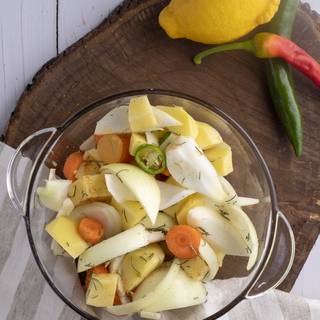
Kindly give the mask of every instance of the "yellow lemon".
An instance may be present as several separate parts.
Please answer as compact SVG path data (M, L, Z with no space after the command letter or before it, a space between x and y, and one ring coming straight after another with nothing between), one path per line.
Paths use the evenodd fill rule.
M259 25L269 22L278 10L280 0L172 0L169 5L162 10L159 17L159 22L162 27L171 38L186 38L195 41L207 44L217 44L232 41L248 33Z

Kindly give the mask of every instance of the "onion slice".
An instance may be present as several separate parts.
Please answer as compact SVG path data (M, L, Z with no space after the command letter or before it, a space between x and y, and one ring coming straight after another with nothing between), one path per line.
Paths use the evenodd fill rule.
M208 281L213 280L218 271L219 267L219 265L217 257L214 251L210 246L207 241L206 241L202 239L200 243L199 250L199 254L202 259L206 262L209 268L209 273L205 276L204 281Z
M124 184L121 181L116 175L112 174L105 174L105 178L106 184L108 190L111 194L114 199L119 203L122 203L126 201L137 201L136 197L128 187Z

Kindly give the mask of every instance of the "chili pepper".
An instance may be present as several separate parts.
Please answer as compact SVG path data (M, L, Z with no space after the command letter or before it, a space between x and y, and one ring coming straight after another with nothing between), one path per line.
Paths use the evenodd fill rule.
M164 152L157 146L150 144L143 144L137 148L135 155L135 159L140 168L144 171L150 174L155 175L161 173L165 170L166 166L166 161Z
M311 79L316 85L320 87L320 64L301 48L290 40L276 34L263 32L256 34L254 38L246 41L233 43L215 47L204 51L194 57L194 62L197 64L201 64L202 59L210 55L215 53L233 50L245 50L253 54L259 58L281 58L292 65Z
M296 99L293 83L292 71L287 63L280 59L269 59L266 63L266 70L269 89L273 102L274 107L278 116L281 121L294 148L296 155L299 156L302 154L303 140L303 128L300 107ZM291 38L292 29L299 3L299 0L282 0L278 12L269 25L269 31L286 37Z

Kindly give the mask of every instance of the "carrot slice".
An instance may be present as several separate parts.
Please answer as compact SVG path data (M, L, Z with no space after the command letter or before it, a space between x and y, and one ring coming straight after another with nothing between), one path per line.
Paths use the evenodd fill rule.
M197 230L187 225L178 225L173 227L172 227L166 235L166 241L168 248L175 257L186 259L190 259L196 257L199 253L199 247L201 239L201 233Z
M63 171L64 176L69 180L73 180L72 181L76 180L76 176L75 178L76 173L80 166L83 160L83 154L80 152L73 152L75 153L71 153L67 158L64 164Z
M81 219L78 227L78 231L81 237L87 242L91 244L95 244L101 241L104 234L104 228L102 224L96 220L92 218L91 218L86 217Z
M167 168L161 173L167 177L170 177L171 175L168 169Z
M130 162L132 158L129 153L130 135L123 135L109 134L104 136L100 138L97 144L97 149L100 157L103 162L107 164L114 163L126 162Z
M102 264L103 265L99 265L86 271L85 288L87 290L90 284L91 278L91 277L93 273L98 274L108 273L108 271L106 267Z

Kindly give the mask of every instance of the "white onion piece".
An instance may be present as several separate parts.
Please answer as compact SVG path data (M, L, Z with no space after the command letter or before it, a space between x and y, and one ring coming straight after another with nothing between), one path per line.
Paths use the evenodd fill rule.
M177 309L202 304L206 299L206 290L202 282L192 279L180 268L178 273L177 273L170 286L161 296L143 309L144 311L155 312L159 312L167 310ZM133 296L133 301L149 294L153 291L154 286L163 279L168 271L168 267L163 267L156 270L148 277L144 281L138 288Z
M124 133L129 133L130 131L130 127L128 119L128 107L127 105L123 105L115 108L106 114L103 118L98 121L95 130L94 134L97 135L111 134Z
M160 191L155 179L153 176L148 174L137 167L129 164L116 163L107 165L102 168L102 172L106 174L111 174L115 175L126 188L128 188L135 197L141 204L152 222L155 223L159 211L160 201ZM110 193L112 193L110 189Z
M237 202L235 204L240 207L247 206L249 206L257 204L260 202L259 199L255 198L245 197L238 197Z
M257 234L254 226L250 219L247 215L240 207L233 205L223 205L223 210L227 213L231 223L237 229L246 245L246 249L249 256L249 260L247 266L247 270L251 269L255 263L257 259L258 251L259 244Z
M123 260L124 256L124 255L117 257L111 260L109 265L109 269L110 273L119 273L121 264Z
M135 196L131 190L124 184L121 181L116 175L112 174L105 174L105 178L106 184L108 190L111 194L114 199L119 203L122 203L126 201L135 201L137 200Z
M192 226L200 229L203 233L204 238L212 247L216 247L220 250L230 255L243 256L247 256L249 255L246 249L246 244L238 231L231 223L228 217L224 218L216 209L208 207L200 206L202 207L195 207L190 210L188 214L187 219L188 224Z
M147 144L150 144L158 146L159 144L158 139L155 135L154 133L147 131L149 132L145 132Z
M182 125L182 123L167 113L161 110L156 107L152 107L152 110L155 117L158 123L158 126L161 127L180 126Z
M87 151L91 149L95 149L96 147L96 141L94 135L92 135L82 143L79 148L81 152L82 151Z
M127 304L109 307L106 309L111 313L118 316L123 315L127 315L135 313L143 310L149 305L156 301L160 300L172 284L173 281L176 277L180 270L180 267L175 259L170 267L166 272L162 280L163 281L158 282L147 295Z
M103 225L104 229L104 238L108 238L120 232L121 230L121 219L118 212L111 206L105 203L99 202L96 202L88 204L82 205L74 209L70 215L71 218L78 219L80 220L81 218L86 217L92 218L98 221Z
M209 272L204 279L204 281L208 281L213 280L218 271L219 267L219 263L218 262L217 257L214 251L210 246L207 241L205 241L202 239L200 243L199 250L199 254L202 259L206 262L209 268Z
M139 314L140 317L144 319L159 320L161 319L161 313L157 313L145 311L141 311Z
M77 265L78 272L82 272L87 270L93 267L115 258L138 249L143 247L153 242L158 242L164 240L164 233L157 231L148 231L143 225L138 225L134 227L124 231L91 247L81 254L78 261L78 267Z
M157 181L160 191L160 210L163 210L179 202L190 195L194 193L195 193L195 191L188 189L187 189L171 184L160 181Z
M198 192L207 196L217 203L222 203L226 198L226 194L223 189L215 169L199 147L197 145L194 139L190 137L178 136L166 149L167 168L174 179L186 188Z

